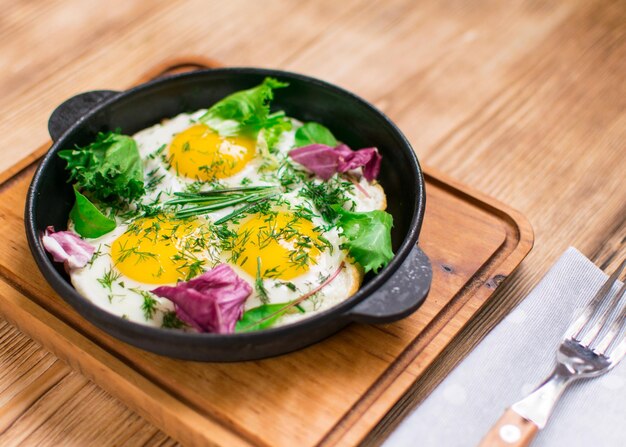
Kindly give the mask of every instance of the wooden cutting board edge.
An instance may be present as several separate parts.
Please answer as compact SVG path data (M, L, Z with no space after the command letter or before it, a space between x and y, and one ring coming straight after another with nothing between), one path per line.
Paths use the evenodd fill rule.
M0 282L0 296L3 301L2 316L21 331L35 340L62 360L114 396L126 396L125 403L131 408L178 440L186 445L221 445L238 446L265 445L262 441L254 438L246 439L242 437L243 432L234 432L204 413L197 411L187 402L173 396L148 379L138 373L121 359L46 310L1 277ZM177 426L167 423L168 419L177 421Z
M410 364L415 362L423 368L428 366L480 308L501 282L523 259L532 247L534 237L531 225L522 214L477 191L471 189L431 168L424 168L427 183L434 184L498 216L504 224L507 236L503 245L475 274L471 280L443 310L440 317L430 324L393 364L381 379L366 393L346 416L323 438L322 445L355 445L364 439L390 409L419 378L425 371L415 374L410 371ZM4 315L22 331L36 340L113 395L129 394L129 389L141 394L155 396L152 403L132 399L132 408L175 438L187 444L200 445L215 442L226 445L264 445L262 441L249 432L233 431L200 410L172 395L138 373L121 359L88 338L75 328L70 328L61 320L16 289L16 284L3 283L0 294L9 296L7 286L16 294L8 298L20 302ZM0 187L34 163L51 146L49 141L37 149L28 160L32 160L30 164L25 161L2 173ZM187 430L184 423L176 427L164 422L168 414L185 415L182 419L190 424ZM80 348L80 356L67 355L63 346L69 343ZM465 323L452 328L448 324L453 318L460 319ZM30 328L33 314L37 319L37 331ZM154 415L155 407L163 408L163 414ZM124 381L116 383L113 379L123 377ZM27 318L32 318L29 324L24 323ZM118 371L127 371L121 377ZM437 349L425 350L434 345Z

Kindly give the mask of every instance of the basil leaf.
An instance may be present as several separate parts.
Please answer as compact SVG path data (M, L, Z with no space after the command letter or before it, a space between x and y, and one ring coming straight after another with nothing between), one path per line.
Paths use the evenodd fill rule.
M116 226L115 220L107 217L92 203L83 195L74 188L76 201L70 213L70 218L74 223L76 232L80 235L87 238L97 238L113 230Z
M313 144L322 144L333 147L337 146L338 142L329 129L319 123L313 122L306 123L297 130L295 136L295 143L297 147L307 146Z
M254 134L269 125L270 109L270 103L273 98L273 89L288 87L287 83L269 77L264 79L263 83L253 88L233 93L212 106L199 120L205 123L222 136L233 136L247 133Z
M386 266L393 257L391 238L391 229L393 225L393 218L388 212L378 210L367 212L349 212L340 207L332 207L340 214L337 224L343 231L343 235L347 240L343 245L354 259L362 266L365 272L373 271L377 273L380 268Z
M76 186L81 190L89 192L91 197L99 201L110 204L119 201L132 201L144 195L143 169L138 149L135 141L131 137L109 132L107 133L99 133L95 141L89 145L59 152L59 156L68 162L66 169L70 170L70 181L74 181Z
M281 317L292 309L287 309L283 312L278 312L290 303L286 302L287 303L269 304L265 304L249 310L245 312L240 320L236 324L236 332L246 332L259 330L267 328L271 326ZM264 319L275 313L277 314L266 320Z

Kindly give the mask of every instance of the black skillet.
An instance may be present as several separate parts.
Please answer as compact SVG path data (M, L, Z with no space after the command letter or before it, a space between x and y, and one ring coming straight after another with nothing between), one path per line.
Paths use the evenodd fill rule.
M43 275L60 296L89 321L117 338L143 349L167 356L200 361L237 361L263 358L285 353L310 345L334 333L352 322L369 323L387 323L406 317L420 306L429 291L432 273L428 258L416 245L424 214L425 201L424 180L420 166L409 143L401 132L386 116L364 100L338 87L306 76L282 71L251 68L221 68L180 74L147 83L123 92L97 91L80 94L61 104L53 113L49 122L49 131L54 143L39 165L29 189L25 213L26 232L31 251ZM124 134L132 134L165 118L207 107L230 93L259 84L268 75L290 83L289 88L277 90L273 106L302 121L318 121L332 129L338 138L354 148L377 146L383 157L380 181L386 191L389 211L394 219L392 238L395 256L389 264L376 275L367 276L361 289L349 299L337 306L307 319L287 326L255 332L225 335L188 333L137 324L103 311L77 293L60 264L53 262L43 249L41 235L46 226L53 225L57 230L65 228L74 198L63 161L56 155L59 150L92 142L97 132L120 128Z

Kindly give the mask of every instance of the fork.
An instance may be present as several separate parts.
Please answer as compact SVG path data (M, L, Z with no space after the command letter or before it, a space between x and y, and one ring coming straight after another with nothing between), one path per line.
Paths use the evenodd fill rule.
M611 299L611 290L626 264L625 259L618 268L600 288L593 298L567 330L556 354L556 366L548 378L533 392L507 409L501 417L482 440L478 447L524 447L530 444L540 429L544 428L558 400L568 385L579 379L597 377L611 370L626 354L626 304L622 305L616 317L612 317L626 290L626 282Z

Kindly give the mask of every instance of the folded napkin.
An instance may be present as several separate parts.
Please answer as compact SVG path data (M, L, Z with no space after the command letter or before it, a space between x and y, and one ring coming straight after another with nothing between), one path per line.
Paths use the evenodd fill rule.
M477 445L506 408L533 390L551 371L554 365L555 351L576 310L582 308L608 277L575 248L569 248L533 290L451 373L399 426L384 443L385 447L411 446L464 447ZM563 395L545 429L541 430L532 447L588 446L599 447L626 446L626 359L602 377L574 383Z

